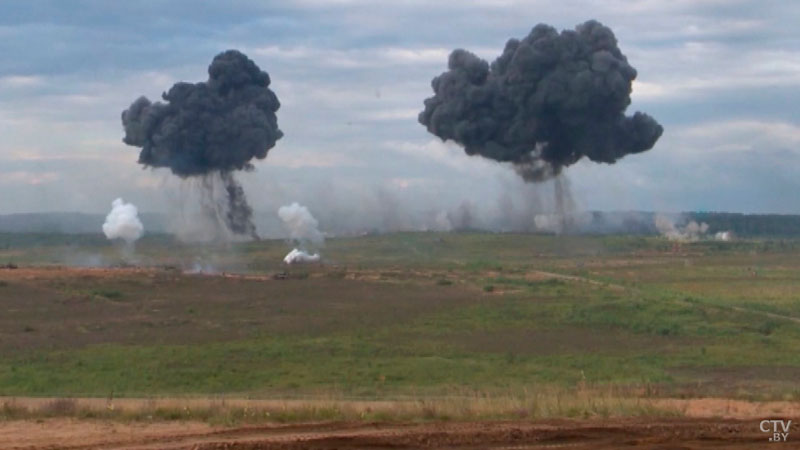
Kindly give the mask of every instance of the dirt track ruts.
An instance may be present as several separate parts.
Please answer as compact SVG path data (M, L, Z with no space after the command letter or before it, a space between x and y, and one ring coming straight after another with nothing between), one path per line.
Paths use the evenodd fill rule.
M338 423L274 426L258 426L212 430L171 435L167 429L161 434L138 434L126 432L123 436L111 434L93 443L62 445L54 442L11 447L17 449L83 450L94 449L144 450L167 449L171 450L342 449L402 449L425 448L460 449L533 449L556 448L581 449L656 448L662 449L759 448L771 445L781 449L800 448L800 432L790 433L788 443L770 444L768 434L759 430L759 420L673 419L615 419L578 421L571 420L405 424L386 424Z

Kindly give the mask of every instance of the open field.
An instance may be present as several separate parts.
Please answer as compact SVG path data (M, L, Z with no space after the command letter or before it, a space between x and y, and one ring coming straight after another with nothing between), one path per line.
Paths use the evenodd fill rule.
M685 399L712 397L746 402L712 415L746 420L763 413L797 417L800 384L800 242L791 240L673 243L658 238L619 236L554 236L475 233L402 233L329 240L323 252L325 264L287 268L280 263L288 248L283 241L266 241L220 247L185 246L159 236L143 239L132 256L96 237L0 235L0 263L16 263L18 269L0 269L0 395L6 397L0 410L6 426L27 419L81 418L135 424L177 419L217 427L249 424L342 421L346 423L509 420L544 421L567 418L614 423L622 417L661 417L665 424L679 417L701 417ZM178 399L156 406L158 398ZM241 406L245 399L261 403Z

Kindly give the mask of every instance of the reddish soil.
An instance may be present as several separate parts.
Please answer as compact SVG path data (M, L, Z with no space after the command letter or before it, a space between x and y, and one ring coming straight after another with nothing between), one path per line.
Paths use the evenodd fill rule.
M759 420L703 419L646 420L636 419L581 421L556 420L532 422L502 422L411 424L361 424L343 423L278 426L258 426L227 429L214 429L204 425L179 423L161 424L111 424L102 422L54 420L39 422L7 422L0 425L0 446L5 449L123 449L127 450L178 449L194 450L275 449L402 449L425 448L462 449L541 449L545 448L590 449L646 448L655 449L723 449L763 448L770 445L768 433L759 431ZM800 448L800 431L796 437L791 428L787 443L772 444L781 449Z

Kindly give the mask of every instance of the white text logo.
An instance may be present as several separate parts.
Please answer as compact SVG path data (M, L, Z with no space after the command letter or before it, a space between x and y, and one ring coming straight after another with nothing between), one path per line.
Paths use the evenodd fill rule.
M760 422L759 427L760 430L765 433L771 433L771 437L769 438L769 442L786 442L788 438L790 426L792 422L791 420L765 419Z

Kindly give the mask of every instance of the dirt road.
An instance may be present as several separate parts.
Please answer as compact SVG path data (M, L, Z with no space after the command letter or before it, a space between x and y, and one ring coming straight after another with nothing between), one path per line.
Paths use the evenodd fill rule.
M574 421L561 420L539 421L418 424L367 424L339 423L275 426L261 426L221 429L198 424L173 423L169 424L117 424L59 419L36 422L7 422L0 425L0 448L39 450L74 449L174 450L337 449L401 449L424 448L459 449L607 449L630 448L691 449L723 448L728 449L763 448L770 445L769 434L759 431L759 420L700 419L648 420L641 419ZM774 444L776 449L800 448L800 430L795 436L791 428L787 443ZM15 435L19 437L16 443L10 440Z

